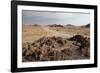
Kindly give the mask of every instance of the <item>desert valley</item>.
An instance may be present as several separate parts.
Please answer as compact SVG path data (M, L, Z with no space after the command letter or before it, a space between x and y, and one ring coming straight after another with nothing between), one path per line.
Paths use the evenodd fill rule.
M23 25L22 34L22 39L23 37L22 44L22 61L25 62L29 62L46 61L52 61L69 60L74 60L89 59L90 57L90 24L88 24L81 26L75 26L70 24L64 25L60 24L44 25L34 24L32 25Z

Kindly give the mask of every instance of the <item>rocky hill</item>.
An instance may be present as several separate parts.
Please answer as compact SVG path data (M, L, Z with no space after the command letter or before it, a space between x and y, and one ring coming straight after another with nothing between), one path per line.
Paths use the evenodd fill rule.
M85 37L81 35L76 35L74 36L69 38L55 37L56 36L50 37L43 37L38 40L37 40L32 43L24 43L23 46L22 52L23 54L22 53L23 60L22 58L23 62L32 61L49 61L64 60L68 60L83 59L89 59L90 57L90 46L89 48L90 44L90 40L89 42L90 39Z

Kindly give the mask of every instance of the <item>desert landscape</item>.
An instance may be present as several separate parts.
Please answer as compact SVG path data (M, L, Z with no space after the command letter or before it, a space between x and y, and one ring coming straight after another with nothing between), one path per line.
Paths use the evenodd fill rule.
M26 25L23 24L22 31L22 39L23 37L22 42L22 62L30 62L47 61L52 61L69 60L77 60L86 59L90 59L90 24L83 25L81 26L77 26L70 24L62 25L64 24L56 24L48 25L50 24L45 25L41 24L42 25L38 24Z

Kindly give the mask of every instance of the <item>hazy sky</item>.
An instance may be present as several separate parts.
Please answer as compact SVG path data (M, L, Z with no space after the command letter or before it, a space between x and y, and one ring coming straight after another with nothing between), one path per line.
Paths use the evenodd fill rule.
M29 25L32 24L48 24L46 25L51 24L64 24L62 25L71 24L80 26L81 25L85 25L89 23L90 21L90 14L81 13L77 13L65 12L46 12L40 11L42 12L38 11L28 10L23 10L22 13L22 20L23 24Z

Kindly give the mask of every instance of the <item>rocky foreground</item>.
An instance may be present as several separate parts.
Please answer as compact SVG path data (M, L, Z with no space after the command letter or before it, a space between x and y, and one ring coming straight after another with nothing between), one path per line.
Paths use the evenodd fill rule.
M50 37L43 37L38 40L37 40L32 43L28 43L27 41L27 43L23 43L22 54L22 61L24 62L28 62L31 61L29 62L42 61L50 61L65 60L72 60L85 59L89 59L90 57L90 38L85 37L81 35L76 35L74 36L69 38L55 37L56 36Z

